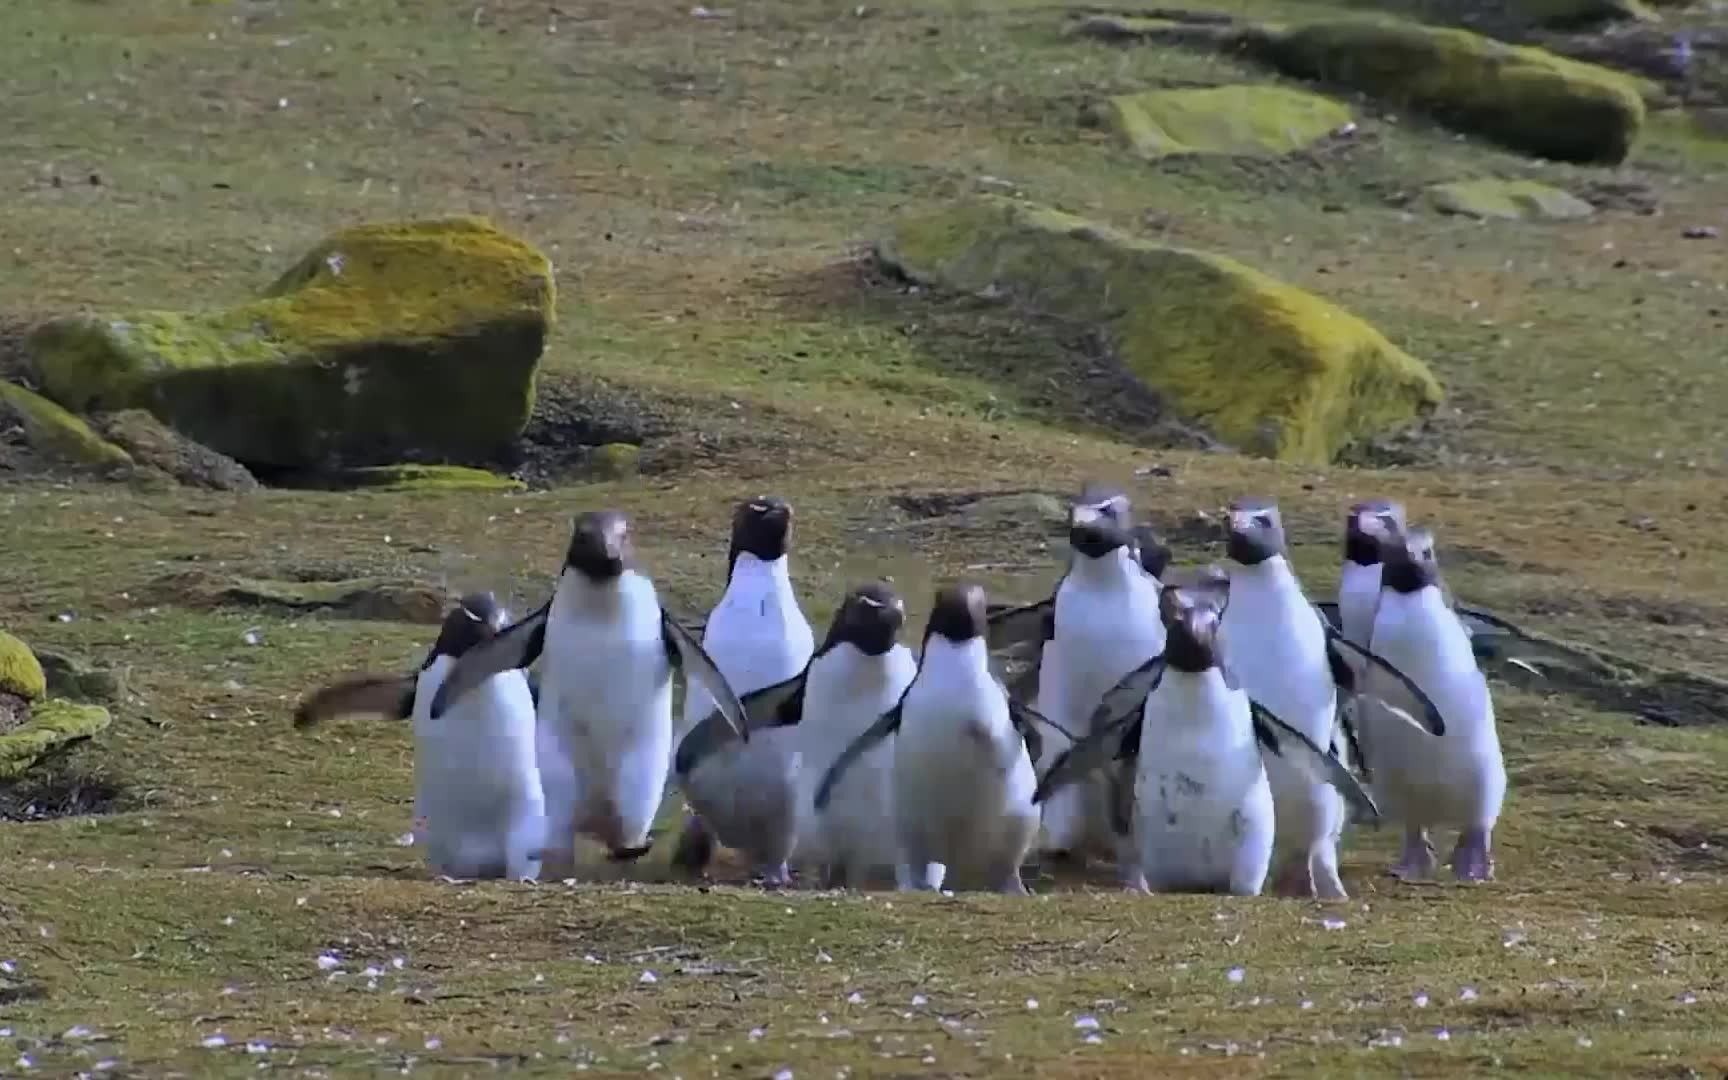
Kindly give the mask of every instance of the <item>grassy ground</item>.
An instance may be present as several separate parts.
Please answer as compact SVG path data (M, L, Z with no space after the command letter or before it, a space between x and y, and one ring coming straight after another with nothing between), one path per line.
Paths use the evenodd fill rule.
M718 593L730 501L769 486L799 506L798 582L814 620L852 580L892 573L920 612L934 580L966 571L1006 597L1034 598L1054 577L1058 538L1034 514L929 516L928 492L1068 491L1088 476L1122 479L1190 562L1218 554L1195 514L1251 490L1283 499L1301 572L1317 594L1334 581L1338 514L1351 498L1394 491L1438 531L1455 591L1527 624L1668 670L1728 677L1717 629L1728 614L1723 241L1680 239L1688 225L1725 225L1724 146L1665 118L1621 170L1543 166L1372 111L1349 152L1266 163L1144 165L1076 122L1087 100L1114 91L1267 77L1226 58L1065 40L1059 8L1006 2L740 3L704 19L678 3L219 3L83 0L10 11L0 53L8 118L0 161L0 268L8 317L93 305L187 305L247 297L328 228L361 219L481 211L541 243L558 262L562 322L546 357L549 385L661 403L668 469L640 482L503 495L157 494L43 481L0 489L0 622L35 641L131 667L133 692L110 734L74 764L122 785L115 812L0 828L0 1072L196 1073L528 1070L680 1076L1302 1074L1702 1075L1722 1072L1727 736L1707 695L1662 727L1559 685L1495 684L1512 780L1495 885L1411 887L1381 877L1395 838L1359 832L1346 855L1349 904L1122 897L1099 883L1040 880L1038 899L868 897L669 885L657 859L632 883L457 887L424 881L407 830L410 748L402 727L357 724L295 734L287 710L304 689L353 668L404 665L426 647L427 627L164 604L150 585L189 566L266 578L402 575L531 600L544 588L572 511L610 503L637 515L646 561L684 611L698 615ZM859 246L896 213L1001 185L1151 236L1228 253L1341 302L1429 361L1451 403L1395 467L1306 469L1152 447L1157 425L1123 401L1094 399L1109 378L1071 334L970 303L904 294L854 261ZM1430 214L1409 199L1424 183L1473 175L1530 175L1622 202L1586 224L1485 226ZM1327 12L1316 4L1232 0L1221 9L1275 19Z

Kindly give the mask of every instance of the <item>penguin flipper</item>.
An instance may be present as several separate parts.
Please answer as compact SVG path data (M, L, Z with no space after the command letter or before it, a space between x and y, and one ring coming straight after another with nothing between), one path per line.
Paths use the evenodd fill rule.
M296 729L309 729L324 720L339 716L368 714L396 720L407 720L412 712L417 680L411 676L368 674L348 678L326 686L307 695L296 707L292 723Z
M1060 754L1040 779L1032 799L1034 804L1044 802L1058 790L1081 780L1116 761L1138 753L1142 714L1128 713L1120 717L1110 726L1096 729Z
M1291 727L1259 703L1250 699L1250 707L1255 735L1263 750L1276 756L1302 773L1312 782L1324 782L1336 788L1349 806L1356 820L1378 821L1380 816L1377 805L1357 780L1337 757L1323 751L1303 733Z
M1374 697L1384 704L1416 718L1431 735L1440 736L1445 735L1445 722L1436 705L1407 675L1379 655L1336 634L1328 634L1329 651L1341 647L1350 651L1363 660L1366 665L1377 668L1391 676L1402 692L1398 695L1402 700L1389 700L1383 695L1371 695L1355 689L1355 683L1351 683L1351 691L1366 697ZM1334 678L1338 675L1340 664L1333 663Z
M538 672L526 671L525 676L532 704L537 710L539 705L541 685L541 678Z
M550 605L549 601L518 622L481 641L457 658L446 677L433 696L429 712L432 719L440 717L453 702L494 676L508 670L529 668L543 651Z
M1313 601L1312 605L1320 615L1322 619L1332 632L1342 632L1341 615L1339 605L1333 601Z
M741 740L748 742L748 728L743 708L735 692L701 644L662 607L661 615L662 635L668 661L673 667L683 671L687 683L693 680L707 692L715 703L717 710Z
M774 727L795 725L801 721L807 669L781 682L746 693L739 700L746 727L751 731ZM680 742L674 756L674 770L679 777L687 776L712 754L738 740L737 734L717 707L691 728Z
M1064 734L1069 734L1036 710L1022 701L1017 700L1003 687L1011 722L1022 738L1031 761L1035 765L1042 757L1043 741L1040 725L1046 725Z
M866 753L898 730L902 719L902 704L897 704L885 713L842 750L823 777L814 794L813 805L817 811L825 810L834 788L849 768Z
M986 625L987 650L994 653L1020 649L1033 642L1039 645L1054 638L1054 596L1033 603L1021 605L991 605L987 608Z
M1161 653L1152 657L1122 677L1117 684L1104 694L1089 719L1088 727L1091 732L1104 731L1135 715L1150 693L1159 685L1165 670L1165 655Z

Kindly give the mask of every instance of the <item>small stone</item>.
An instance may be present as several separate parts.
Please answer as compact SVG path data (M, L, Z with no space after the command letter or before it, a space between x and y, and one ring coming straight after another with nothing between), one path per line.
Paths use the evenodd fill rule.
M1092 1031L1098 1029L1100 1025L1098 1020L1094 1017L1089 1015L1084 1015L1076 1018L1074 1022L1074 1027L1079 1030L1088 1031Z
M208 1036L201 1040L201 1047L208 1049L224 1048L227 1044L227 1039L219 1033Z
M639 978L638 983L645 985L657 984L658 980L657 976L651 971L644 971Z
M1685 229L1682 234L1685 239L1714 239L1720 236L1719 230L1713 226L1693 226Z
M319 970L324 971L330 971L338 968L341 964L341 960L336 956L329 954L320 954L316 960L316 964Z
M1243 982L1245 977L1245 971L1242 967L1238 966L1229 969L1226 973L1226 977L1228 981L1234 984L1239 984Z

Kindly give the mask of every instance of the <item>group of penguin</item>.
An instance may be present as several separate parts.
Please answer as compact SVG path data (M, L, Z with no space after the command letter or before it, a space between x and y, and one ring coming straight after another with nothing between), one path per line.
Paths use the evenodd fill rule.
M1225 565L1180 572L1150 526L1132 524L1126 494L1090 486L1069 505L1069 565L1050 597L1028 605L991 604L977 583L947 583L936 592L917 654L901 642L905 603L886 580L852 588L818 646L790 580L791 506L768 495L744 500L733 515L726 587L697 640L669 611L635 558L629 519L613 510L578 515L551 598L517 622L488 594L468 594L449 612L418 673L351 677L306 696L294 716L300 728L340 714L375 713L413 721L415 834L433 874L455 878L564 878L576 875L578 837L594 839L618 862L645 855L657 810L674 784L688 805L672 862L700 876L721 844L742 853L764 885L788 885L793 865L825 887L1026 891L1021 868L1035 854L1072 863L1109 859L1130 891L1262 893L1345 899L1337 851L1347 824L1390 820L1405 830L1397 876L1430 877L1437 868L1430 830L1457 829L1450 865L1460 881L1492 877L1491 840L1507 785L1489 686L1477 662L1485 640L1523 635L1503 620L1455 604L1441 579L1431 532L1409 526L1399 503L1369 500L1348 508L1337 603L1310 602L1287 558L1281 515L1270 499L1238 499L1227 511ZM680 716L673 716L673 677L681 670L687 687Z

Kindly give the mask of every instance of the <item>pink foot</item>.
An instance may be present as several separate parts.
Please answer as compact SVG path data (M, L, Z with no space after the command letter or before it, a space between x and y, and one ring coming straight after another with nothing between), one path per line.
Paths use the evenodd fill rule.
M1455 878L1460 881L1483 882L1493 880L1493 868L1489 830L1475 827L1461 830L1452 855L1451 862Z
M1406 881L1427 879L1433 876L1436 865L1433 848L1423 828L1413 828L1407 830L1403 849L1400 860L1392 869L1392 875Z

